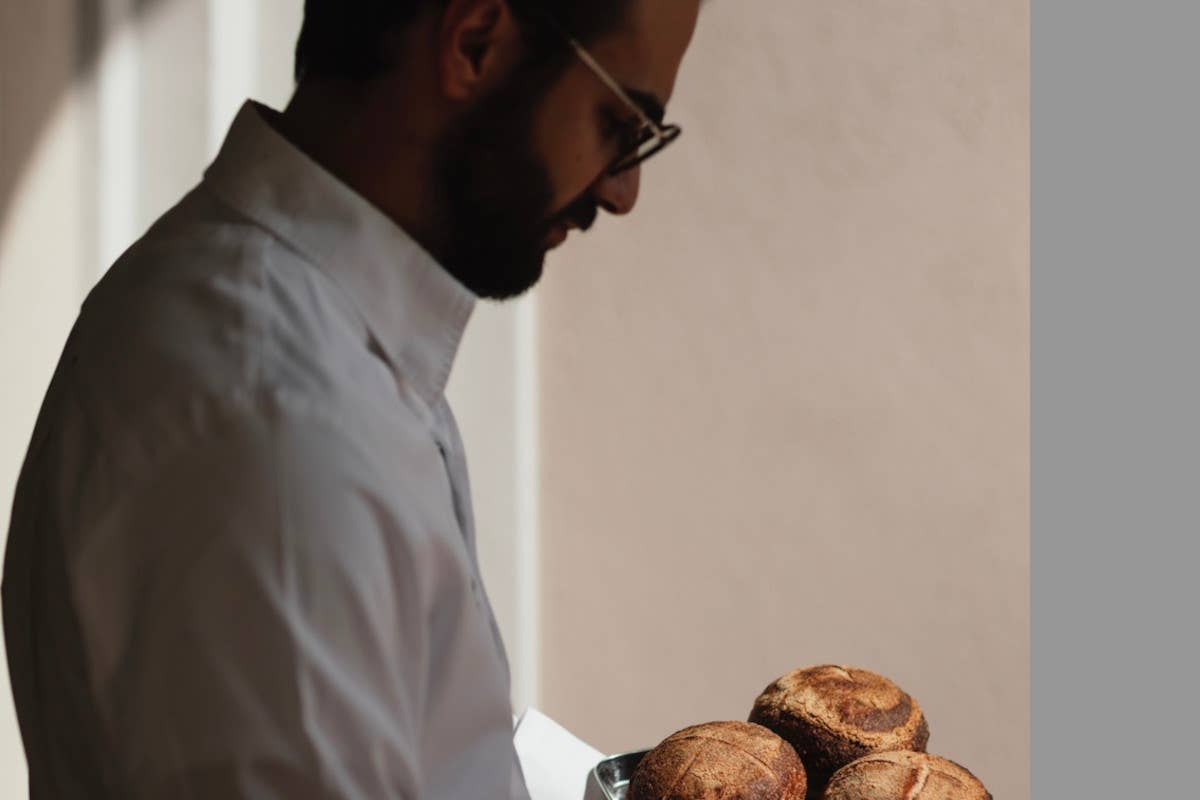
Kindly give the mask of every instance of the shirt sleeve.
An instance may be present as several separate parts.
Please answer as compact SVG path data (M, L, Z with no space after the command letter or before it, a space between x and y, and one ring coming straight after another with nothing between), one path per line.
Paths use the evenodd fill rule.
M324 422L246 416L179 446L105 516L76 570L85 637L91 640L92 671L120 773L129 783L126 796L138 798L212 798L270 800L415 800L421 796L420 739L427 648L416 538L388 512L365 450Z

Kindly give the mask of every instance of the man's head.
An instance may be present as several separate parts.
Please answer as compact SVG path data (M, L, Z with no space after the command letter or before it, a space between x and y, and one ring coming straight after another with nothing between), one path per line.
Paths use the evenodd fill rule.
M631 211L639 194L640 167L614 173L610 167L636 143L647 115L661 134L662 113L695 27L699 0L307 0L305 24L297 47L297 75L301 86L323 85L354 93L391 132L376 151L360 154L378 163L379 179L369 182L368 196L407 227L457 278L482 297L503 298L519 295L539 280L546 251L563 240L570 228L588 229L601 209L618 215ZM394 185L401 180L420 184L419 196L403 199L413 186ZM606 84L605 75L615 80L618 91ZM397 168L408 156L410 170Z

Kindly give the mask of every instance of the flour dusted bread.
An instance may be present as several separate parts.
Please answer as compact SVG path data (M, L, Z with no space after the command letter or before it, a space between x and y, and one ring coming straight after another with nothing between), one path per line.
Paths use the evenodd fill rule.
M833 773L846 764L872 753L897 750L924 751L928 738L928 727L917 702L888 679L869 671L852 667L827 665L791 671L768 686L756 700L749 720L772 730L793 746L806 768L810 797L817 797Z
M671 735L646 755L635 770L629 789L628 800L803 800L806 793L805 769L793 748L776 734L756 724L732 721L707 723L686 728Z
M857 760L837 771L830 780L822 800L992 800L992 796L978 779L966 769L950 760L922 752L900 751L873 754Z

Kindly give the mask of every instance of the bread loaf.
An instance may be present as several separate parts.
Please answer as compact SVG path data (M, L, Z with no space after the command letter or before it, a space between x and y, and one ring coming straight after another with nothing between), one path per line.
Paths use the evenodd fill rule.
M967 770L950 760L920 752L902 751L873 754L857 760L839 770L833 775L823 796L823 800L993 800L981 782Z
M628 800L803 800L806 793L805 768L791 746L769 730L751 723L734 721L707 723L686 728L671 735L647 754L635 770L629 787Z
M921 710L915 700L886 678L866 670L849 667L827 665L792 671L770 684L756 700L749 720L773 730L793 746L807 769L810 798L818 797L831 775L844 765L871 753L893 750L924 751L928 738L928 728Z

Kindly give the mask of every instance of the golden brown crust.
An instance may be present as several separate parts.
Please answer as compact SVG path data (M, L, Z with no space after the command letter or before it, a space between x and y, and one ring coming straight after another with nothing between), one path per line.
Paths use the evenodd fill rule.
M798 753L807 770L810 796L817 797L832 774L842 766L871 753L893 750L923 751L929 738L928 726L917 702L888 679L867 670L844 666L824 665L790 672L769 685L756 700L749 721L769 728L790 743Z
M733 721L707 723L686 728L671 735L646 755L635 771L629 789L628 800L803 800L806 793L805 769L794 749L778 736L761 726L746 722Z
M977 777L960 765L947 759L921 752L899 751L872 754L857 760L839 770L832 776L822 800L992 800L992 797Z

